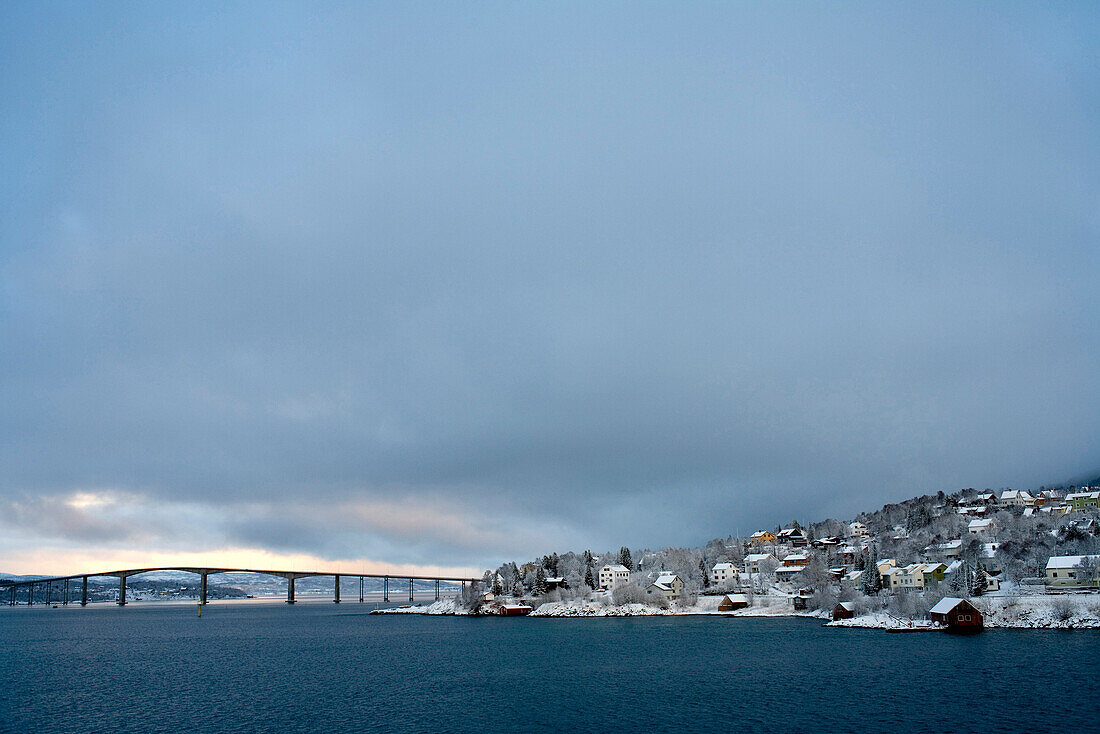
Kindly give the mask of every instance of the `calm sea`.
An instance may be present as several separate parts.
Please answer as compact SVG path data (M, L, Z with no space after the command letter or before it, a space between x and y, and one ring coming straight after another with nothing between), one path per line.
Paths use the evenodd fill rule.
M291 607L276 603L223 603L209 605L199 619L194 605L0 609L0 730L18 732L228 732L281 731L533 732L537 731L640 732L1035 732L1100 731L1100 631L989 631L976 637L831 629L807 619L651 618L594 619L466 618L367 615L367 605L314 602Z

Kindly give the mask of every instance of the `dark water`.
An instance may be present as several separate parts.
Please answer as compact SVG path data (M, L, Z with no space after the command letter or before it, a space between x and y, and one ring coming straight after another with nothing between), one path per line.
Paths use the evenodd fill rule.
M485 619L367 615L363 604L222 604L209 605L200 620L193 606L0 609L0 730L26 732L409 731L413 732L532 731L633 732L667 731L838 732L1100 732L1100 632L990 631L976 637L829 629L807 619L655 618L596 619Z

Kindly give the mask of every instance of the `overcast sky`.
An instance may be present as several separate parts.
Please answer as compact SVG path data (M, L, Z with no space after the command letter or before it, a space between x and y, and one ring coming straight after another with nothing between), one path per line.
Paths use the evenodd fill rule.
M58 572L186 558L369 570L404 568L478 569L551 551L690 544L788 521L842 518L917 494L968 487L1031 487L1100 475L1100 11L1095 4L855 5L420 4L261 4L236 6L4 4L0 25L0 572Z

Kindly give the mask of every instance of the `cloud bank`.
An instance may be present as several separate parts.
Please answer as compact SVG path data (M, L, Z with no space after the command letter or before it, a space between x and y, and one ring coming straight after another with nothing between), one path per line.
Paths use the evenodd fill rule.
M661 8L210 8L174 17L165 8L5 8L0 41L0 387L0 569L20 571L29 548L114 554L206 552L232 548L318 559L476 567L562 548L693 543L798 517L845 516L899 497L966 486L1032 486L1096 475L1100 421L1100 307L1092 293L1100 271L1100 94L1093 49L1100 16L1093 8L823 10L709 7Z

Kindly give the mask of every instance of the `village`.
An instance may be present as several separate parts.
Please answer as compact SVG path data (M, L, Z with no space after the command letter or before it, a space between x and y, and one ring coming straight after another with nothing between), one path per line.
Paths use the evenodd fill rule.
M491 614L506 616L598 616L704 614L743 616L805 615L826 619L836 626L871 627L900 631L931 629L978 632L986 626L1033 627L1100 627L1100 487L1043 489L1034 494L1024 490L974 491L914 498L842 524L833 520L755 531L751 535L712 541L700 549L670 548L632 553L628 547L596 558L591 552L555 554L522 565L506 564L485 576L484 587L466 590L455 602L391 611Z

